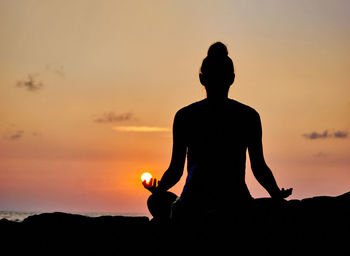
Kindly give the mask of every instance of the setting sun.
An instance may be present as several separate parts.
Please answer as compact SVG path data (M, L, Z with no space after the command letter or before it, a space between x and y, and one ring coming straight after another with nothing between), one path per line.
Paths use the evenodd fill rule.
M152 178L152 176L149 172L144 172L141 176L142 183L143 182L149 183Z

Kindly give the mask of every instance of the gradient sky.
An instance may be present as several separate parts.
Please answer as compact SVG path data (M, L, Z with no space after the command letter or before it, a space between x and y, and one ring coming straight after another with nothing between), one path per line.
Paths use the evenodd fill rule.
M132 212L145 213L148 193L141 185L140 176L146 169L159 178L169 165L172 145L171 127L174 115L178 109L206 96L198 78L199 67L210 44L220 40L226 44L236 69L236 81L230 92L230 97L255 108L262 117L264 151L266 160L273 172L280 187L294 187L293 199L322 195L338 195L350 190L350 14L350 1L298 1L215 1L161 0L157 1L41 0L1 0L0 8L0 210ZM253 196L259 197L268 195L263 188L255 181L248 162L246 180ZM172 191L180 194L186 175L186 170L182 180ZM220 182L220 176L213 169L213 181Z

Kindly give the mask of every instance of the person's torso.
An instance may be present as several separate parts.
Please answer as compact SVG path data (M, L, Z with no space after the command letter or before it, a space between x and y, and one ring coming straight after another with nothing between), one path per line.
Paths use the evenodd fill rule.
M181 197L198 201L200 197L205 197L205 200L214 204L228 200L228 198L240 200L251 197L245 183L245 172L246 154L251 128L250 126L253 109L245 105L233 100L228 100L224 103L219 105L213 105L207 100L203 100L187 106L183 109L184 121L184 127L187 149L187 163L188 175L184 189Z

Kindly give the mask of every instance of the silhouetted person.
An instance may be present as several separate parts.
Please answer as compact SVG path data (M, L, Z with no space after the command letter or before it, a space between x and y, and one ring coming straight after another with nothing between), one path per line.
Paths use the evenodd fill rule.
M249 192L245 180L246 152L248 148L253 174L261 185L265 188L272 198L280 200L287 197L292 193L292 189L280 190L271 171L265 162L263 152L261 123L259 114L252 108L228 97L229 89L235 79L234 67L225 45L218 41L209 47L207 57L203 60L200 70L199 77L201 84L206 88L207 98L180 109L175 116L173 126L173 149L171 163L159 182L151 180L150 184L143 183L152 193L148 201L148 206L151 213L155 218L170 218L167 216L205 216L211 213L230 213L251 203L253 199ZM176 199L175 195L171 193L165 193L179 181L183 173L186 154L188 173L185 185L180 197Z

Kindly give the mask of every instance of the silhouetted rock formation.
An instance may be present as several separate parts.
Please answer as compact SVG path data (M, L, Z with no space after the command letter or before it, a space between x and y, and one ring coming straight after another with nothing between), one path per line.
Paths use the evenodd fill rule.
M336 197L321 196L300 200L293 200L282 202L275 202L269 199L256 199L256 206L245 221L238 223L231 219L222 219L214 225L202 222L200 226L194 225L175 225L154 222L145 217L105 216L93 218L80 215L61 213L47 213L28 217L21 223L9 221L5 219L0 220L1 247L2 251L8 250L14 255L24 252L34 254L64 254L81 255L86 254L105 255L135 255L139 253L143 255L201 255L198 253L214 253L218 255L228 254L247 255L350 255L350 196L349 192Z

